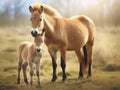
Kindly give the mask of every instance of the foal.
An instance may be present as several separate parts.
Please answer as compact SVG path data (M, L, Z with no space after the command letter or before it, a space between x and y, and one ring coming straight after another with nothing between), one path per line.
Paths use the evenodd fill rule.
M17 81L19 85L20 83L20 72L22 67L23 69L24 82L27 84L28 84L28 82L26 74L26 69L29 63L30 71L30 77L31 75L30 83L32 86L33 82L32 77L34 72L33 71L33 66L35 63L36 67L36 73L38 81L38 85L40 85L39 71L40 61L40 60L42 56L41 49L41 45L43 41L42 42L42 37L38 35L38 37L37 35L34 39L34 43L28 42L24 42L20 44L18 52L19 53L18 62L18 76Z

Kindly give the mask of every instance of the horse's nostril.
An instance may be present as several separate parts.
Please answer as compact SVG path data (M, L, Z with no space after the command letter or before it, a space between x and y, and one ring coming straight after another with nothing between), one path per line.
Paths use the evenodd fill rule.
M36 51L39 52L42 50L39 48L37 48Z
M31 31L31 35L34 37L38 36L37 35L37 31L36 30L32 30L34 31Z

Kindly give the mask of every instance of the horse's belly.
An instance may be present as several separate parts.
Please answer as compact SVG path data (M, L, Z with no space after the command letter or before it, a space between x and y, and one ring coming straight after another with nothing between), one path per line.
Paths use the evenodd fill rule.
M67 50L75 50L79 49L85 45L86 44L77 43L79 44L70 44L67 46Z
M74 50L79 49L84 46L87 42L88 38L88 36L79 36L77 37L70 37L68 41L67 48L67 50Z

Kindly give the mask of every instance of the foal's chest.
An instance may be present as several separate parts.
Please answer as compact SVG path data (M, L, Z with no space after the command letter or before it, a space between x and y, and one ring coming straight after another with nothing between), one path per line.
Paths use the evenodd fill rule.
M39 63L39 62L41 58L40 56L35 56L33 60L34 63Z

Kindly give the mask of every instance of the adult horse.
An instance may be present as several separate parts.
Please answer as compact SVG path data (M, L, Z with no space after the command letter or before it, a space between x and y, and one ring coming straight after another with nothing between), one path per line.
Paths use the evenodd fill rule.
M31 13L31 21L33 30L31 32L32 35L35 36L39 33L44 29L45 33L45 37L44 41L48 48L48 51L52 59L53 71L53 76L51 81L53 82L56 81L57 78L56 71L57 66L56 61L56 52L59 51L60 51L61 55L61 66L63 74L62 76L62 80L63 82L66 81L66 73L65 69L66 65L66 50L70 50L68 51L74 50L78 58L80 67L79 73L79 77L83 77L84 70L88 65L88 77L91 76L91 72L92 58L93 48L95 33L95 26L93 22L89 17L85 16L76 16L69 18L64 18L58 14L55 10L48 6L37 3L31 6L29 6L29 10ZM83 49L84 56L82 53L82 47Z

